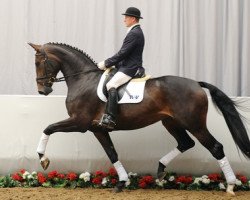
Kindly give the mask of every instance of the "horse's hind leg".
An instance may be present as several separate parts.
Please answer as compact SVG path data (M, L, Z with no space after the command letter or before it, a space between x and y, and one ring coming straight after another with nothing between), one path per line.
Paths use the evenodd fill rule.
M227 192L234 195L233 189L236 181L236 178L234 173L226 157L225 156L223 148L223 145L216 140L210 133L206 128L203 129L198 131L191 131L191 132L199 141L204 147L208 149L215 159L217 159L218 162L224 174L228 185L227 190Z
M185 129L184 129L172 118L167 118L161 121L164 126L168 131L176 140L178 144L177 147L170 152L159 160L159 165L157 174L159 179L163 179L166 173L164 171L167 165L177 156L181 153L182 153L191 148L195 145L195 143L187 133Z

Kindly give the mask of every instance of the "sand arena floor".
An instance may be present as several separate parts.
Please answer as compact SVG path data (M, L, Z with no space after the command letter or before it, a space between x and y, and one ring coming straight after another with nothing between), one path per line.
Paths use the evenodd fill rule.
M85 200L104 200L108 199L115 200L146 200L150 199L157 200L204 200L238 200L236 199L245 200L250 200L250 192L236 192L236 197L228 196L225 192L213 191L195 191L173 190L133 190L125 190L119 194L113 193L112 189L83 189L79 188L75 189L66 189L44 188L41 187L37 188L0 188L0 200Z

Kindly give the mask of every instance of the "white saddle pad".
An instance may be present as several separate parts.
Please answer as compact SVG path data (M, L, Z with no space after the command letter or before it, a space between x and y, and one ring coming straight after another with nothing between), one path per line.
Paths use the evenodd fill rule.
M118 102L119 104L128 103L138 103L142 101L143 100L145 84L146 82L150 77L151 76L145 76L147 77L132 79L127 85L125 91L122 97ZM103 85L106 78L107 77L110 70L106 70L103 74L99 82L97 90L97 94L100 99L105 102L107 102L107 98L106 97L103 93Z

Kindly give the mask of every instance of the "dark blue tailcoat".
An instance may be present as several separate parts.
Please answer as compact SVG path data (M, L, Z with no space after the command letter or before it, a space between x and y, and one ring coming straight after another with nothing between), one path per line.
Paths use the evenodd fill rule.
M139 68L142 68L142 58L144 46L144 35L140 26L141 25L136 25L136 26L132 28L126 36L123 42L123 44L121 48L118 53L111 57L106 60L105 61L105 65L107 68L112 66L116 66L119 70L120 71L132 77L133 77Z

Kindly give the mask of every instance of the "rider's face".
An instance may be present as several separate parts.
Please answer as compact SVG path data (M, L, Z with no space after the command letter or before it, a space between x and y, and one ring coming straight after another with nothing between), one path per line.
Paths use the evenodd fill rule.
M137 23L136 20L136 18L131 16L126 16L126 14L124 18L124 22L127 28L128 27L129 27L136 23Z

